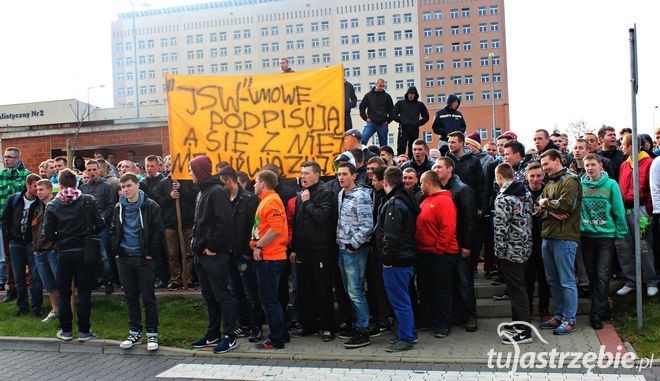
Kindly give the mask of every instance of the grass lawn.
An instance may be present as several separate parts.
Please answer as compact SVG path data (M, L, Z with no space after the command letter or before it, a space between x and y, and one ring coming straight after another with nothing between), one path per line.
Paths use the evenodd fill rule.
M641 333L637 331L636 320L636 312L634 292L625 297L614 296L613 304L614 316L613 323L617 331L623 340L631 343L640 357L645 358L650 358L653 354L655 359L660 358L660 302L657 297L653 298L649 298L645 297L643 305L643 328Z
M161 345L190 349L190 341L203 336L207 326L207 318L206 307L202 299L168 298L158 298L159 328L160 333L159 337ZM101 339L124 340L129 330L127 308L124 303L112 298L94 297L91 316L92 324L92 331L98 334ZM45 323L31 316L15 317L16 305L14 301L8 304L0 303L0 336L50 337L54 339L60 323L56 320ZM43 310L46 314L50 309L50 303L45 295ZM77 334L76 318L74 313L74 338Z

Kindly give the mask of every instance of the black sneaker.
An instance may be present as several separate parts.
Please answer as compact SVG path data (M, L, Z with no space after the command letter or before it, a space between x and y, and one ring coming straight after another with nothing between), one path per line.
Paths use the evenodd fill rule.
M212 338L207 335L209 334L204 334L206 335L202 338L191 342L191 346L194 348L199 349L207 347L212 347L216 345L219 341L219 337Z
M347 341L343 345L347 348L357 348L369 345L370 341L368 332L363 330L356 330L354 335Z
M235 349L239 346L237 339L228 336L224 336L215 347L214 346L213 352L217 354L221 353L225 353Z
M248 337L250 333L250 331L249 327L245 326L239 326L234 330L233 334L234 332L235 337Z
M156 280L154 284L154 288L157 289L166 287L166 283L159 279L157 280Z
M492 295L492 299L499 301L504 301L509 300L509 297L507 293L505 291L504 293Z
M5 287L4 283L2 284L0 284L0 291L5 291Z
M105 295L111 295L114 291L114 287L111 282L107 282L104 284L105 290L104 288Z
M498 276L493 280L491 281L491 285L496 286L501 285L505 283L504 279L502 277Z
M263 333L261 329L257 330L252 330L249 336L248 341L254 343L255 343L259 342L263 340Z
M169 283L167 287L168 291L177 291L182 289L182 287L180 284L176 283Z
M377 337L387 333L387 334L391 333L391 327L380 324L377 324L373 326L373 327L369 332L369 336L372 337Z
M446 328L439 328L435 330L434 336L437 338L444 338L450 335L450 329Z
M322 336L323 343L324 342L329 342L334 340L335 338L334 334L332 332L328 331L323 331Z
M353 337L356 333L355 329L354 329L350 327L342 330L337 333L337 337L344 339L349 339Z
M506 337L506 336L501 339L503 344L513 345L514 343L519 344L525 344L530 343L533 341L531 336L531 332L521 331L523 332L517 331L513 332L510 337Z
M15 288L13 289L7 289L6 295L5 296L3 300L3 303L8 303L13 301L16 300L17 296L17 293Z
M303 328L297 328L290 332L290 336L295 337L303 337L318 334L318 332L317 331L313 331L307 330Z

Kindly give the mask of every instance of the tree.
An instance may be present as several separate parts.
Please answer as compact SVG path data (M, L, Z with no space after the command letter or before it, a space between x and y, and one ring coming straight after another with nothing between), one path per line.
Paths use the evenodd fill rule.
M574 122L569 123L566 131L570 139L574 141L582 136L586 133L591 131L586 125L585 121L581 119Z

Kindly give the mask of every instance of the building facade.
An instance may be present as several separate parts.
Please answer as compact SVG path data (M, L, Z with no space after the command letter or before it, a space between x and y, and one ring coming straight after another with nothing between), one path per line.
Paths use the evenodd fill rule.
M409 86L417 86L432 113L443 105L445 97L452 92L460 94L463 101L461 109L466 115L470 131L492 126L488 97L496 97L499 129L508 129L508 97L506 87L506 64L503 9L503 0L317 0L312 2L296 0L225 0L170 8L141 10L120 14L118 20L112 23L112 46L114 102L116 107L131 107L166 103L163 75L167 73L195 75L248 75L279 72L279 57L287 57L294 71L307 70L342 63L345 70L345 78L354 84L359 100L371 89L378 78L385 78L388 92L394 99L401 98ZM482 76L482 54L495 51L496 88L492 95ZM389 144L395 144L396 126L390 126ZM356 110L352 111L355 126L363 125ZM481 32L482 23L486 23L487 31ZM486 40L487 48L481 49L482 40ZM459 51L453 51L455 42L459 44ZM454 25L459 27L458 34L454 34ZM460 17L452 17L458 8ZM460 67L451 66L460 59ZM432 137L427 133L424 137L430 142ZM430 132L430 123L423 129Z

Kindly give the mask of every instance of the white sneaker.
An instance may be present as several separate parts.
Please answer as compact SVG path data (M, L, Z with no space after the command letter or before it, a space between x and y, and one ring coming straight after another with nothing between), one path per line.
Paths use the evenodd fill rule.
M125 340L120 343L120 348L125 349L130 349L135 345L141 344L142 333L134 331L129 331L129 334Z
M156 333L156 335L152 335L148 334L148 338L147 349L149 351L155 351L159 349L158 337Z
M634 291L634 288L625 285L615 293L617 293L617 295L622 296L626 295L632 291Z
M43 322L47 322L49 321L58 319L58 314L51 310L48 314L42 321Z
M650 297L652 297L658 294L658 287L656 286L651 286L647 287L647 295Z

